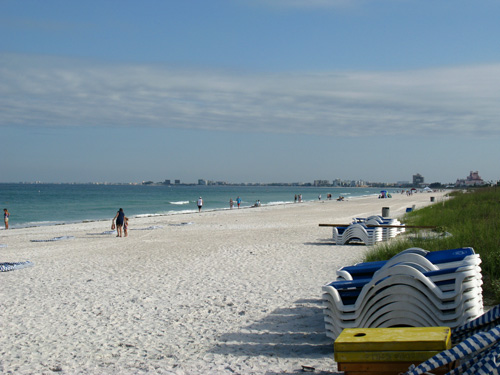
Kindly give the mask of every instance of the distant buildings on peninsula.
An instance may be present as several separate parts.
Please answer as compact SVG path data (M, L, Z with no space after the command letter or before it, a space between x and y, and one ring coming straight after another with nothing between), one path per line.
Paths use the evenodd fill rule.
M183 183L179 180L172 180L168 179L159 184L172 186L179 185L217 186L301 186L324 187L399 187L403 188L410 187L417 187L422 188L427 186L434 187L443 187L440 183L435 182L430 184L425 182L425 178L419 173L412 175L412 181L399 181L395 183L379 182L370 182L362 180L343 180L339 179L329 180L314 180L313 182L269 183L231 183L223 181L215 181L203 179L199 179L197 183ZM469 186L479 186L486 185L477 172L471 172L469 176L464 179L458 179L454 186L456 187ZM158 184L151 181L142 183L145 184ZM453 186L453 183L446 186Z
M215 181L203 179L198 179L197 183L185 183L178 179L173 180L167 179L162 182L149 181L120 183L118 182L89 182L85 183L79 182L58 182L60 183L35 181L36 182L17 182L21 184L78 184L101 185L155 185L178 186L293 186L316 187L369 187L408 188L413 187L418 188L431 187L429 188L460 187L477 187L489 185L500 185L500 181L484 181L480 176L478 171L470 171L470 175L465 178L458 178L455 183L445 183L435 182L431 183L425 182L425 178L419 173L414 174L411 181L385 182L370 182L363 180L344 180L340 179L326 180L315 180L312 182L283 182L261 183L232 183L224 181Z

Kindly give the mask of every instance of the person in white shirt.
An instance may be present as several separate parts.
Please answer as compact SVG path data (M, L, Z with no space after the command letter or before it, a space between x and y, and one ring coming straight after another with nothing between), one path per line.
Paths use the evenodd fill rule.
M197 204L199 211L200 213L201 211L201 210L203 203L202 197L199 197L198 202L197 200Z

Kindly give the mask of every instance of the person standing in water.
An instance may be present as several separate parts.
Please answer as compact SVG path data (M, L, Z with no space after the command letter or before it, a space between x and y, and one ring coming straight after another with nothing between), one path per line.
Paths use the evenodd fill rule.
M197 204L199 211L200 213L203 205L203 201L202 197L199 197L198 202L197 200Z

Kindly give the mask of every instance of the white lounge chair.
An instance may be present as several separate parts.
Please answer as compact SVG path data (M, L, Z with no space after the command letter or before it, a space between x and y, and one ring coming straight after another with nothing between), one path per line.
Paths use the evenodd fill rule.
M483 314L482 281L479 256L470 248L464 248L432 253L419 249L409 249L384 262L363 263L352 267L345 267L337 272L340 279L322 287L325 311L325 325L328 336L334 338L345 328L368 327L388 327L399 324L419 326L441 325L457 327Z

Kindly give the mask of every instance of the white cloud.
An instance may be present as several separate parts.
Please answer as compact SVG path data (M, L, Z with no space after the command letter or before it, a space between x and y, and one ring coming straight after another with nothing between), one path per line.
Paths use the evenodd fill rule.
M352 72L277 74L240 74L233 72L186 70L158 65L124 65L22 55L2 54L0 58L0 126L16 125L27 126L130 126L163 127L271 133L318 134L342 136L399 135L433 136L442 134L453 135L499 136L500 132L497 120L500 116L500 65L458 67L402 72Z

